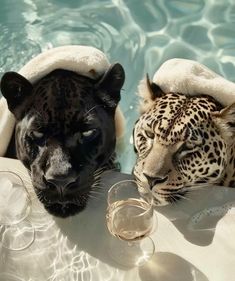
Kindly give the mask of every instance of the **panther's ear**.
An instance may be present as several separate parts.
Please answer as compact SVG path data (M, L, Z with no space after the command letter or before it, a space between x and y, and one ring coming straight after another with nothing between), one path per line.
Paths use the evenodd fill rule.
M31 83L25 78L19 74L15 72L6 72L3 76L0 83L0 86L2 94L6 99L7 101L9 110L14 114L17 119L19 118L22 105L26 99L32 92L33 87Z
M120 91L124 83L125 79L125 73L123 68L121 64L117 63L113 64L109 68L98 82L96 86L97 90L98 88L98 93L99 97L108 107L115 108L120 100Z
M212 113L212 118L215 123L226 140L234 142L235 130L235 103L233 103L220 111Z
M142 114L148 110L154 103L155 99L164 95L163 91L161 89L158 85L153 82L150 81L148 74L146 74L146 78L141 81L140 82L138 88L138 95L140 96L139 109L140 113Z

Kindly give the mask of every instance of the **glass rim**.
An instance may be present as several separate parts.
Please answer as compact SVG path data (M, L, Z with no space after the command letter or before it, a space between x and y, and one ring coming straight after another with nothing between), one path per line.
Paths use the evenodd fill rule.
M1 178L1 173L11 174L12 175L19 179L21 183L21 185L26 194L26 197L28 202L28 206L26 208L25 214L21 218L17 220L12 222L13 223L5 222L0 220L0 225L7 226L15 225L22 222L23 221L27 218L30 212L31 208L31 202L30 195L26 187L22 178L16 173L12 171L4 170L0 170L0 180Z
M129 179L127 180L122 180L117 182L110 187L108 191L107 201L108 205L108 208L115 202L119 201L117 200L110 204L108 198L109 200L109 196L111 192L117 184L123 183L126 182L132 182L136 184L138 190L138 185L136 180ZM134 217L139 217L143 216L147 213L152 209L153 211L153 204L154 200L153 196L151 192L147 193L150 195L150 200L152 201L148 202L144 197L141 197L149 206L148 207L143 213L133 216ZM140 197L141 195L141 194L139 191ZM126 199L128 199L132 198L130 197L128 198Z

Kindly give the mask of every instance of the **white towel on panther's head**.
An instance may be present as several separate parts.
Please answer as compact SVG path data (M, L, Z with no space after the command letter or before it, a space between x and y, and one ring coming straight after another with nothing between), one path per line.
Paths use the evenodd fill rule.
M73 71L90 78L95 79L99 77L109 68L110 64L107 58L102 51L90 46L71 45L69 46L64 46L51 49L40 54L29 61L24 67L19 70L19 73L26 78L32 83L34 83L51 72L56 69L63 69ZM9 112L5 98L0 98L0 156L4 156L11 138L15 124L14 116ZM115 116L116 134L117 138L122 136L124 128L124 118L119 107L117 107Z
M153 77L152 81L156 83L164 92L176 92L181 93L192 96L200 94L207 95L211 96L219 102L224 106L230 105L235 102L235 83L227 80L221 76L217 74L204 65L192 60L175 58L164 62L156 72Z

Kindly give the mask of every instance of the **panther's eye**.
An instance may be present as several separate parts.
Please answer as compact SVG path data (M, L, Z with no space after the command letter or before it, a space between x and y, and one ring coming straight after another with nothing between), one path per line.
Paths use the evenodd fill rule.
M30 137L33 142L37 145L41 146L44 145L45 141L45 136L42 132L36 131L31 131L30 133Z
M45 135L41 132L37 131L32 131L31 134L32 137L36 139L39 139L43 137Z
M147 137L151 139L154 139L154 135L155 137L154 133L153 133L149 131L145 131Z
M85 141L92 141L98 134L98 130L96 129L89 129L91 130L83 131L82 134L82 139Z

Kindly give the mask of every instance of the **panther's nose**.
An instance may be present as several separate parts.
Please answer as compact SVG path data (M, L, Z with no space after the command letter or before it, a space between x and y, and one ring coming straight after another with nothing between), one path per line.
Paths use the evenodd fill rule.
M150 176L145 173L142 174L146 177L146 178L151 189L157 184L164 183L168 178L168 176L162 176L154 177Z
M59 192L57 193L63 194L70 190L76 186L77 186L77 178L76 178L72 176L59 176L51 178L47 178L44 176L43 175L43 180L45 185L49 188L53 190L57 190Z

